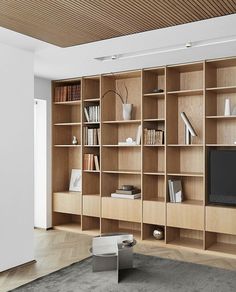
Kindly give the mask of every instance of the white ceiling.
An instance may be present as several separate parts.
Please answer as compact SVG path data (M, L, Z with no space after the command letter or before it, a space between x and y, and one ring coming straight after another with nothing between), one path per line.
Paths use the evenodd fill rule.
M62 48L1 28L0 29L0 42L23 49L35 52L35 75L50 79L57 79L98 74L102 73L133 69L170 64L230 56L236 56L236 14L225 16L197 22L131 35L87 44L68 48ZM98 61L93 58L104 56L116 55L127 54L126 58L106 61ZM192 41L192 47L187 49L184 44L188 41ZM136 51L136 56L131 55Z

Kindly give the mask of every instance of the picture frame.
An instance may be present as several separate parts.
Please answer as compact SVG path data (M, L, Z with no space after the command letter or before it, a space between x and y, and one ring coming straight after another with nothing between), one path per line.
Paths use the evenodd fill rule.
M80 169L72 169L71 173L70 182L69 191L77 192L81 192L82 190L82 170Z

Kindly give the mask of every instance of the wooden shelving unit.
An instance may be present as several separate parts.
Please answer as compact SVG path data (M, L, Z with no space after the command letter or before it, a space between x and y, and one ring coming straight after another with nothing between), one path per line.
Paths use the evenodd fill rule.
M183 247L200 250L206 250L210 253L222 253L236 256L236 229L233 223L236 219L236 207L208 206L206 184L207 180L206 165L208 148L234 149L236 138L236 116L224 116L224 100L229 97L232 107L236 106L236 59L231 58L139 70L135 71L107 74L53 82L53 91L56 86L71 84L81 84L81 99L76 101L52 102L53 108L53 226L58 229L93 234L112 232L132 232L138 240L142 240L162 246ZM162 130L164 134L163 144L144 145L143 134L140 145L118 145L129 137L135 139L139 124L144 129ZM123 184L131 184L141 189L141 199L132 200L111 198L111 194ZM181 179L184 196L183 203L171 203L168 190L168 179ZM125 96L125 85L128 90L128 102L133 104L132 120L125 121L122 116L122 104L111 90L117 90ZM82 193L68 192L70 173L73 168L82 169ZM190 145L186 145L184 139L184 125L179 112L185 112L197 134ZM100 145L86 145L83 130L87 127L95 127L100 129ZM84 170L83 158L86 153L100 156L100 170ZM100 106L99 122L90 122L85 119L84 106ZM155 240L152 234L156 227L163 227L166 237L160 241ZM78 146L71 145L72 136L78 137ZM109 90L108 94L104 95Z

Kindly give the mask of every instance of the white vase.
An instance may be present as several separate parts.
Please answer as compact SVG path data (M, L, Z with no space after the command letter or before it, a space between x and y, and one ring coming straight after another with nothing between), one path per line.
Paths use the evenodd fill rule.
M226 116L230 116L230 101L227 97L227 99L225 99L225 108L224 115Z
M131 120L132 112L132 110L133 104L123 104L123 119L126 120Z

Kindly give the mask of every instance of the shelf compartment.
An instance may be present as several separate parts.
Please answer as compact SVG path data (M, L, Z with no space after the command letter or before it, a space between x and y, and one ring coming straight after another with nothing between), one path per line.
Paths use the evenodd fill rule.
M206 232L206 241L205 239L206 245L206 249L215 252L219 252L228 254L232 254L236 255L236 236L222 233L212 232Z
M75 233L81 233L82 231L81 226L80 215L77 219L73 214L68 220L69 220L68 223L56 224L54 224L53 229L63 231Z
M175 246L191 248L196 249L203 249L203 231L199 230L195 230L180 228L167 227L166 230L166 239L167 243Z
M52 186L53 192L56 192L69 189L70 178L72 169L82 169L81 148L82 147L67 147L65 148L58 147L54 148L53 164L54 178L52 182Z
M230 59L226 60L220 60L210 61L206 62L206 87L214 90L214 88L220 88L231 89L236 86L236 64L235 59Z
M126 91L125 86L127 87L128 93L128 103L133 104L132 115L132 119L136 120L137 119L141 119L141 71L135 71L138 73L134 74L128 72L124 74L119 74L105 75L103 76L102 95L103 96L102 101L103 106L102 107L102 115L104 121L116 121L123 120L122 111L122 104L120 98L116 96L113 92L110 92L105 95L104 94L110 90L114 90L120 92L121 96L126 100Z
M152 172L157 173L161 173L165 171L165 148L163 147L156 148L152 147L145 147L143 150L143 171L146 172L150 173Z
M56 212L64 213L69 214L73 214L80 215L81 213L81 193L77 192L56 192L54 193L53 194L53 211Z
M83 91L82 89L83 95L83 100L86 101L95 101L93 100L99 101L100 93L100 76L93 76L95 77L91 77L87 78L88 77L83 78L83 83L82 81L83 87Z
M141 222L141 215L142 203L140 199L133 200L131 199L123 199L108 197L102 197L102 218L121 220L125 221L136 222Z
M164 232L165 231L165 227L160 225L161 224L157 224L153 223L155 224L143 224L143 240L148 241L155 242L155 244L162 245L164 246L165 244L165 234L164 237L162 240L157 240L153 235L153 231L158 228L162 228Z
M100 217L100 196L98 195L83 195L83 215L95 217Z
M160 96L160 93L154 93L153 90L158 88L159 89L163 89L165 92L165 68L155 68L151 69L145 70L143 72L143 91L145 96L150 96L159 94ZM163 95L165 94L163 93L162 93Z
M100 234L100 218L98 217L87 216L83 216L82 221L82 230L83 232L88 234L95 235L95 236Z
M165 178L164 176L148 175L144 175L143 178L143 196L144 200L148 200L153 201L163 200L164 201L166 191L165 184Z
M143 221L144 223L161 225L165 225L165 202L157 201L150 201L144 200L143 203Z
M107 171L128 172L133 172L135 173L140 172L141 174L141 147L115 147L117 148L104 147L102 153L102 159L104 156L102 167L103 167L103 171ZM105 159L108 158L110 159Z
M80 127L74 125L70 127L58 127L54 128L54 130L53 141L54 145L68 145L72 144L73 135L74 137L75 135L78 141L78 145L82 144L81 143L81 131Z
M143 118L146 119L164 119L165 117L165 99L163 98L145 98L143 101Z
M185 126L180 114L180 113L184 111L189 120L197 135L196 137L192 137L192 144L203 144L203 119L204 121L203 112L203 95L195 95L193 96L178 96L175 98L167 98L166 107L166 118L167 144L185 144Z
M181 177L174 175L176 176L169 176L168 174L167 181L167 189L168 187L168 179L181 179L182 188L183 192L183 202L180 204L188 204L199 205L203 206L204 198L204 182L202 177L193 176L185 176ZM169 194L169 189L168 191L168 196L167 201L170 201Z
M224 145L234 146L234 142L236 141L236 136L235 132L236 128L236 120L234 119L207 119L206 124L206 143L207 145L212 144L218 145L219 143L219 146Z
M178 203L167 203L167 225L171 227L176 227L190 229L194 229L203 230L204 228L204 206L194 205L190 205Z
M203 153L203 149L200 147L168 147L167 150L167 172L170 173L177 173L182 174L186 173L198 175L202 175L203 174L204 166Z
M102 218L101 221L101 232L102 234L111 233L126 233L133 234L134 238L137 240L141 240L141 223L133 222L129 222L121 220L112 219Z
M117 192L116 191L116 190L121 188L122 185L132 185L138 189L141 189L141 174L136 175L138 174L116 173L109 173L103 172L102 175L102 181L101 179L102 187L102 196L105 196L111 198L111 193Z
M87 172L85 171L83 175L83 182L82 180L83 188L83 195L87 195L98 194L100 193L100 177L96 171L96 173L92 172Z
M103 124L102 135L102 143L105 145L118 145L119 142L125 142L127 138L131 137L135 142L139 125L140 124L134 123L105 123L107 124Z
M236 235L236 225L231 223L236 222L236 208L231 207L211 206L207 206L206 209L206 229L207 231L223 233L234 235Z
M203 90L203 63L197 63L193 64L194 63L190 64L170 66L167 69L167 92L174 92L183 91L184 95L184 91L188 91L195 90L199 91L199 89Z
M77 123L81 122L81 106L80 108L81 101L75 101L71 102L59 103L54 103L53 110L53 122L54 124L63 123ZM66 106L61 106L64 105ZM59 105L60 103L60 107Z

